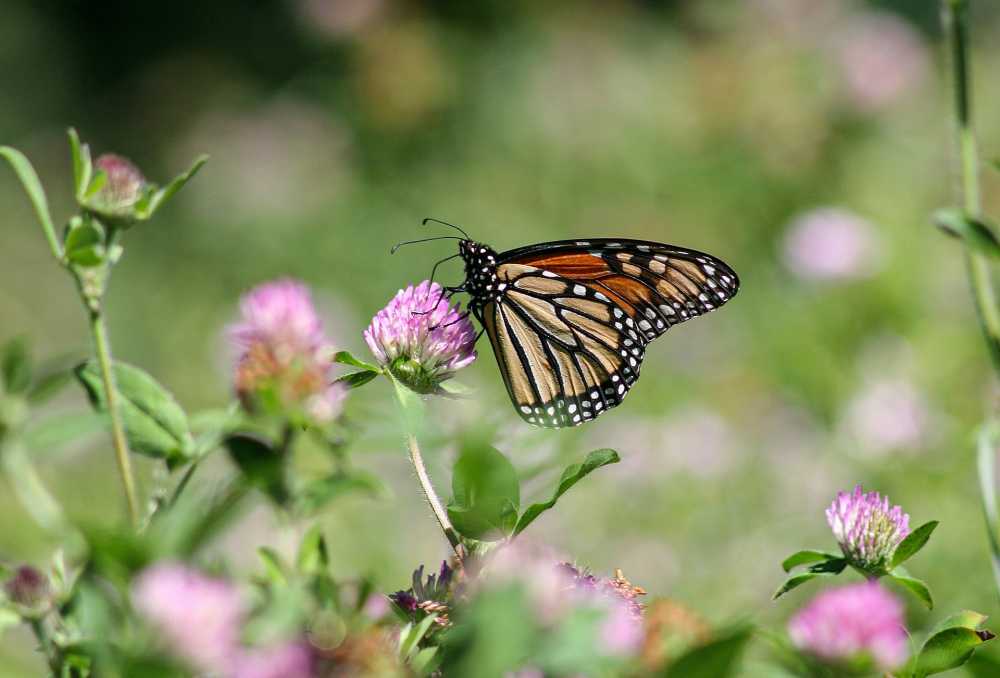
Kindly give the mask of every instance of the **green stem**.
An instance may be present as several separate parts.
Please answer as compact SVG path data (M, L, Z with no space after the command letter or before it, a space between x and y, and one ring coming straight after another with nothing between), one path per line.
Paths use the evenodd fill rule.
M410 458L425 498L460 562L464 556L459 536L452 525L444 508L434 489L425 467L416 437L411 433L407 433L407 446Z
M90 324L103 383L112 430L112 440L127 502L131 521L134 527L138 527L140 523L140 514L130 455L118 402L118 395L112 371L112 360L107 332L102 313L98 310L90 312Z
M4 445L0 451L0 461L8 478L10 486L17 496L24 509L39 526L54 533L61 533L67 525L62 509L44 485L30 461L22 444L16 441L11 441Z
M954 101L956 121L956 143L960 164L959 201L962 205L967 217L977 219L981 218L981 204L979 174L979 155L973 125L972 102L972 88L969 59L968 0L943 0L943 18L951 49L951 63L953 71ZM967 266L978 317L995 368L1000 374L1000 315L989 263L984 256L967 250Z

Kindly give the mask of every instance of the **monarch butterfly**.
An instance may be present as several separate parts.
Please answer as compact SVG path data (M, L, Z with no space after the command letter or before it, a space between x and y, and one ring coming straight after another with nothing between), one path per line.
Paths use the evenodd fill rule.
M656 242L608 238L564 240L530 245L501 253L472 239L459 227L428 218L458 230L464 237L442 236L459 240L459 252L435 264L459 257L464 261L466 279L461 285L441 290L449 298L460 291L471 295L466 312L474 315L489 338L507 391L518 414L530 424L552 428L574 426L589 421L619 404L637 380L647 344L675 325L715 309L729 301L738 292L739 280L733 269L717 258L698 251Z

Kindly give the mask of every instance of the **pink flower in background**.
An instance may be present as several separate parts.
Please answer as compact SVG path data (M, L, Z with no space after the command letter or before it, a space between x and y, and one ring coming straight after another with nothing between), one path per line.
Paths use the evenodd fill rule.
M849 402L844 419L846 431L868 452L883 455L894 450L921 445L926 437L929 417L927 404L923 396L912 383L903 378L872 380Z
M300 409L316 422L325 423L335 418L340 412L344 392L342 388L332 385L331 345L324 332L322 323L314 307L309 289L302 283L287 278L262 284L254 288L240 300L241 321L229 328L229 336L239 353L235 374L235 389L249 410L255 410L257 394L267 391L286 409Z
M876 582L865 582L827 590L820 594L790 620L788 627L789 634L795 646L825 661L834 663L847 662L867 655L881 670L890 670L901 665L908 657L908 641L904 621L902 604Z
M895 14L875 12L866 12L850 18L843 27L835 32L834 57L839 67L848 97L860 111L869 112L881 110L914 90L926 78L930 63L926 46L917 31L903 19Z
M132 588L132 602L138 613L161 632L165 645L174 653L187 661L197 670L225 674L229 668L238 644L244 613L244 604L238 591L228 582L208 577L195 570L180 564L159 564L144 570L136 579Z
M313 674L313 656L308 646L301 643L288 643L264 648L245 650L233 661L234 667L226 674L234 678L310 678Z
M900 506L890 506L889 499L876 492L864 493L859 483L851 493L840 492L826 512L828 523L844 554L855 565L868 572L878 572L884 570L891 559L898 545L909 533L909 517Z
M797 216L789 225L786 232L783 255L786 266L800 278L818 280L840 280L864 277L870 275L876 270L881 253L873 225L861 217L844 209L832 207L821 207Z
M399 291L386 307L377 313L364 333L364 338L378 362L409 387L418 392L433 392L443 381L452 377L454 372L472 363L477 358L474 348L476 333L470 321L460 312L457 304L452 308L443 296L441 286L425 281L416 286L411 286Z

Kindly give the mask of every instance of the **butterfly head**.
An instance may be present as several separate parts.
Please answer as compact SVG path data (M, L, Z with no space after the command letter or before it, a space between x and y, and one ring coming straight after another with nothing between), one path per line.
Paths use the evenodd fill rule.
M500 292L496 273L497 259L497 253L487 245L470 240L462 240L459 244L459 253L464 263L466 278L464 285L466 291L475 299L483 301L498 296Z

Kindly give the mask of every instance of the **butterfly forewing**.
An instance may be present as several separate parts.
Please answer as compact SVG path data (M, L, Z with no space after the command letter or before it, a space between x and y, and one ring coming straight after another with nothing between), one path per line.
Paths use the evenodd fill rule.
M555 428L580 424L619 404L638 377L646 344L676 324L719 307L735 295L739 284L736 274L724 262L701 252L645 241L600 239L585 241L562 241L523 248L499 255L495 273L501 295L483 305L481 316L510 396L519 414L529 423Z

